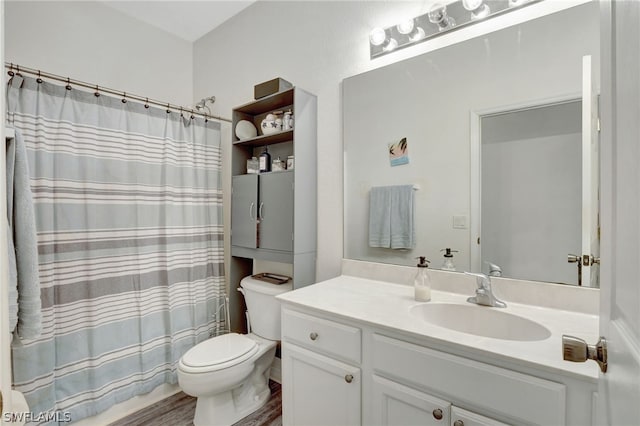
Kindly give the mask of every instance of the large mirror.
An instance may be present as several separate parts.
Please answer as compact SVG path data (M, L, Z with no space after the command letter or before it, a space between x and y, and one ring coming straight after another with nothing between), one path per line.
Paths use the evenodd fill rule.
M597 287L598 225L598 188L597 161L597 131L589 135L599 78L599 16L597 3L587 3L345 79L343 83L345 207L344 246L345 258L414 266L416 256L427 256L433 268L440 268L451 259L457 271L489 271L489 262L500 266L504 277ZM370 207L371 188L405 185L413 186L413 228L415 236L409 248L371 247L369 224L373 217ZM446 247L456 251L452 259L444 257Z

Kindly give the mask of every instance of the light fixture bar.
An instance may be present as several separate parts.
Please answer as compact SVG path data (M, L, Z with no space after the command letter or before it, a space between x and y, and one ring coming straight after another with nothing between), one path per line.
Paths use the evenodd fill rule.
M370 37L370 58L373 59L390 53L396 50L414 45L456 29L462 28L470 24L483 21L498 15L522 8L529 5L543 0L459 0L452 3L433 4L428 13L413 18L412 30L408 30L407 21L385 28L377 28L372 31Z

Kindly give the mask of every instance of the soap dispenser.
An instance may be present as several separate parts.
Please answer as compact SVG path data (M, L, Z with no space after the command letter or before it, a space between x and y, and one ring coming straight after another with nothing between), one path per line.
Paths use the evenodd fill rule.
M426 302L431 300L431 278L428 271L428 263L431 263L423 256L419 256L419 263L417 264L418 270L414 282L414 290L415 300L421 302Z
M455 253L459 252L457 250L453 250L450 248L446 248L444 249L439 250L442 251L440 252L445 251L444 257L444 261L441 269L443 270L452 271L456 271L455 266L453 262L453 254L451 253Z

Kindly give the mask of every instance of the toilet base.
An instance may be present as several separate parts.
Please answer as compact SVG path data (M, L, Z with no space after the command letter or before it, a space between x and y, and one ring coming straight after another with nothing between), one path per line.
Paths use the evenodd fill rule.
M214 426L231 425L262 407L269 399L272 393L268 385L272 362L275 356L275 342L269 342L266 346L266 350L255 362L254 368L247 379L239 386L233 389L210 396L202 396L197 398L194 420L194 426Z

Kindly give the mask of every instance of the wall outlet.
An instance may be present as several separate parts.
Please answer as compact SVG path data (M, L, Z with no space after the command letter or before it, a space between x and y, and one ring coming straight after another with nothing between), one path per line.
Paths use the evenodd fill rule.
M467 229L468 227L468 216L464 215L454 215L453 218L453 228L456 229Z

